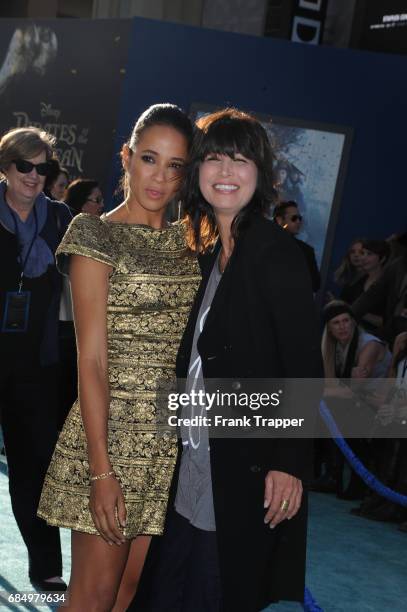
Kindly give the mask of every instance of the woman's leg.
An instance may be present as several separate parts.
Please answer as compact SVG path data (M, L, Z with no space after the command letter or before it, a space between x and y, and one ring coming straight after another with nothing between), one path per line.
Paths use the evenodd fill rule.
M120 546L108 544L99 536L72 531L72 564L71 577L68 591L69 605L63 609L73 612L110 612L114 605L130 551L131 541L127 541Z
M115 604L111 612L125 612L128 608L137 590L138 585L151 540L151 536L144 535L140 535L132 541L126 565Z
M192 528L188 520L177 513L173 508L169 508L163 536L156 536L152 544L137 593L129 607L127 612L182 612L182 596L185 584L185 579L188 569L188 562L192 544Z

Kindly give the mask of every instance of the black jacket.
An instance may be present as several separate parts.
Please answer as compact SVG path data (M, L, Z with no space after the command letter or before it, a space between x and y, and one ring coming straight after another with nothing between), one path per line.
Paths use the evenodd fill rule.
M28 335L29 339L26 343L19 334L1 333L0 355L8 354L8 360L14 356L19 363L23 359L41 366L47 366L56 363L58 359L58 330L59 308L62 285L62 277L58 272L55 265L51 265L42 277L24 280L24 287L32 292ZM18 243L15 235L0 224L0 259L2 263L0 271L0 315L3 320L5 305L6 291L17 291L20 268L18 261ZM48 212L46 221L39 235L44 239L50 249L54 254L72 217L67 205L47 199ZM25 352L30 351L31 355L19 354L20 348Z
M320 274L316 260L314 248L305 242L297 238L295 238L296 243L300 248L304 255L311 277L312 288L315 294L320 288L321 282Z
M322 376L322 367L318 326L309 274L304 260L292 237L274 223L258 215L239 238L220 282L198 342L206 387L212 379L226 378L234 381L233 388L244 390L245 380L257 378L318 378ZM229 439L213 438L210 442L212 478L224 611L256 612L273 600L288 599L303 601L306 539L306 494L299 514L289 522L285 521L273 531L264 525L264 478L269 470L284 471L302 479L309 478L312 461L312 446L308 440L292 439ZM177 362L177 376L185 379L189 363L195 325L207 282L219 248L219 243L213 253L200 258L203 277L179 350Z
M384 327L382 333L388 342L392 344L396 335L405 330L397 329L394 317L396 307L401 296L404 278L407 273L407 255L404 255L387 266L378 280L351 305L356 318L361 318L367 313L371 312L381 314L384 319Z

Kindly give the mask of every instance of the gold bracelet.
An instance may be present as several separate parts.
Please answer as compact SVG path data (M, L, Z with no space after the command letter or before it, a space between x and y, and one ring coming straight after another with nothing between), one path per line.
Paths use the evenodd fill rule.
M91 483L93 481L102 480L107 478L111 476L115 477L115 473L114 471L111 471L103 473L95 476L91 476L90 479Z

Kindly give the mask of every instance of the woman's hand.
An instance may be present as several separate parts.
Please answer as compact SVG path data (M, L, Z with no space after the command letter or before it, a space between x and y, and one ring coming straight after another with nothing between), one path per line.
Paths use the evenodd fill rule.
M97 530L107 543L111 545L115 544L120 545L125 542L125 538L119 528L117 521L118 520L121 527L125 527L126 515L126 509L123 494L118 480L114 477L108 477L107 479L92 481L89 505L93 520Z
M352 368L351 373L351 377L355 379L368 378L369 372L367 368L363 366L356 366Z
M278 471L269 471L265 479L265 487L264 508L269 508L264 519L265 524L269 523L270 528L274 528L279 523L285 519L292 519L297 513L301 504L303 488L300 480L289 474ZM284 501L288 501L288 506L285 510L282 507Z
M384 404L380 406L376 413L376 420L378 420L382 426L386 426L390 424L394 419L395 413L395 407L391 404Z
M396 336L393 347L393 355L397 355L401 350L403 350L407 343L407 332L401 332L400 334Z
M330 398L353 399L354 395L351 389L345 385L341 384L336 386L326 386L323 393L323 397Z

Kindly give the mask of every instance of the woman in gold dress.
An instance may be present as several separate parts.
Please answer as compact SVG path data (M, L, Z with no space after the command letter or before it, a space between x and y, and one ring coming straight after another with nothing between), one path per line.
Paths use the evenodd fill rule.
M125 201L102 218L80 213L72 222L57 252L58 264L71 278L78 349L79 381L79 401L73 406L60 437L46 477L38 512L48 523L72 529L72 569L69 590L69 610L112 610L118 612L126 609L134 594L152 535L162 533L170 485L177 454L177 441L174 435L160 433L157 422L157 388L174 379L175 357L200 278L198 263L187 249L183 223L167 224L165 218L167 205L178 191L187 159L192 127L186 115L174 105L162 104L148 108L138 119L129 142L121 149L124 170Z

